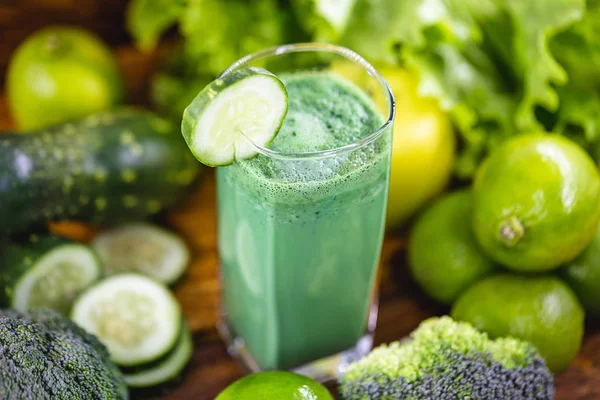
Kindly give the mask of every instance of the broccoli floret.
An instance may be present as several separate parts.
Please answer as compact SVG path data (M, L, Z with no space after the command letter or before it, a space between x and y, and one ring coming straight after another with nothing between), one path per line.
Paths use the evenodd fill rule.
M122 375L117 367L109 359L108 351L97 339L80 328L64 317L50 310L39 310L24 314L13 311L0 311L0 398L9 400L26 399L38 400L51 399L61 400L86 399L128 399L128 393Z
M469 324L455 322L449 316L426 320L411 334L411 338L404 342L396 342L376 348L366 357L350 365L340 381L340 395L345 400L498 400L550 400L554 398L553 377L535 348L528 343L511 338L489 339L487 335L478 331Z

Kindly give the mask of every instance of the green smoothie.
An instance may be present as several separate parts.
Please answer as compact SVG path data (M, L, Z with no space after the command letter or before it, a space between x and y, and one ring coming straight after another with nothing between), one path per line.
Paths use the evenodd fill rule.
M289 369L352 348L365 333L368 314L372 304L374 283L383 235L391 148L391 128L376 139L355 148L324 157L300 157L260 155L218 170L219 247L223 287L223 307L229 328L235 337L241 338L254 359L262 369ZM364 139L382 125L383 119L371 100L352 84L330 73L303 72L279 76L287 88L289 99L288 113L280 131L269 148L285 154L335 149Z

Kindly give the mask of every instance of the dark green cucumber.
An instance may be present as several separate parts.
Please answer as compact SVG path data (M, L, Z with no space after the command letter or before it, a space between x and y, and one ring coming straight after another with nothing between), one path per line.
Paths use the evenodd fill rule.
M31 309L50 308L62 313L67 314L76 295L99 278L101 274L100 262L95 253L90 247L76 242L48 234L34 235L22 240L11 240L5 239L0 246L0 298L5 305L23 312Z
M123 272L138 272L151 277L165 284L174 284L183 274L190 260L190 252L184 240L172 232L160 226L146 222L136 222L113 227L100 233L92 240L92 245L102 262L105 275L112 275Z
M193 343L190 330L184 322L183 324L179 338L174 348L161 362L146 368L131 372L124 371L124 379L128 386L132 388L146 388L164 384L180 376L192 357L193 351Z
M149 112L136 109L126 109L93 115L82 120L27 134L0 134L0 234L26 231L31 225L52 220L76 220L108 223L139 219L158 212L174 204L185 194L188 187L198 174L199 164L190 153L177 127Z

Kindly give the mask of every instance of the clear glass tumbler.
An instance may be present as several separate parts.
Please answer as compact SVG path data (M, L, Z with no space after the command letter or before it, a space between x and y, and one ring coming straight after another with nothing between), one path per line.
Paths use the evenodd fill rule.
M289 369L323 380L337 377L348 363L370 352L377 315L376 274L383 239L389 178L394 112L394 98L385 80L370 64L357 54L346 48L325 44L294 44L267 49L240 59L222 74L249 66L264 67L276 74L293 72L330 70L352 82L372 98L382 114L382 125L372 132L367 132L359 141L336 148L306 153L281 153L255 144L258 156L217 169L218 213L218 236L222 289L220 332L230 351L250 371Z

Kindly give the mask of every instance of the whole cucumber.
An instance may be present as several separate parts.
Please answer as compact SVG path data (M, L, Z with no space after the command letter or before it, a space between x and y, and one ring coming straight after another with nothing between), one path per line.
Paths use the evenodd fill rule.
M198 174L200 165L190 153L177 127L152 113L134 108L96 114L78 121L27 134L8 133L0 134L0 235L25 231L33 225L54 220L76 220L94 223L111 223L139 219L161 211L173 205L182 198Z

